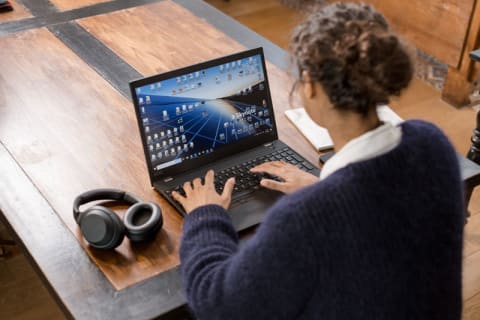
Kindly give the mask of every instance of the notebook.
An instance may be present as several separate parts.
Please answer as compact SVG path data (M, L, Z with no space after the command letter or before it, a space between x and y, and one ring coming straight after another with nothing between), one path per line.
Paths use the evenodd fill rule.
M320 174L318 168L307 161L294 150L278 139L277 131L265 64L265 58L261 47L130 82L130 87L137 118L151 184L154 188L172 204L180 214L185 215L184 208L171 197L172 190L183 193L182 184L197 177L203 177L208 170L213 168L216 173L215 185L218 192L222 192L224 183L231 175L236 177L236 183L229 212L234 226L239 231L260 223L264 219L265 211L282 195L278 192L265 189L258 185L262 176L250 174L249 169L265 161L281 160L297 166L301 169L316 175ZM279 178L268 176L273 179Z
M304 108L296 108L285 111L286 116L312 145L316 150L321 151L331 149L333 148L333 142L326 128L322 127L317 124L309 117Z
M332 149L334 146L333 142L327 129L316 124L308 115L304 108L296 108L285 111L285 115L311 144L316 150L321 151ZM380 119L385 122L390 122L394 125L396 125L403 121L391 108L385 105L377 106L377 112Z

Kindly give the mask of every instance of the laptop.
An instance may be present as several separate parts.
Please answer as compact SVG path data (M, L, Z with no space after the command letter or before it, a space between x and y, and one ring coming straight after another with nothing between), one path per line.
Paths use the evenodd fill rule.
M232 202L228 211L236 230L240 231L260 223L264 218L266 211L282 194L259 186L259 182L263 175L249 173L249 169L263 162L279 160L291 163L308 172L318 175L320 171L291 148L278 139L277 131L265 64L265 60L262 47L246 51L130 82L130 86L151 183L154 188L174 206L181 215L186 215L183 207L170 196L173 190L183 193L183 183L198 177L204 177L209 168L215 170L215 186L218 192L222 192L225 181L235 175L236 183L232 196ZM268 176L273 179L279 178Z

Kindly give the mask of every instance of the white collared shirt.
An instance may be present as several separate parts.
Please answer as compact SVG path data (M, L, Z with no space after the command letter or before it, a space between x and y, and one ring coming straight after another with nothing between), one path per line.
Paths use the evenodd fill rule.
M402 134L402 130L400 126L395 126L388 122L387 122L375 129L367 132L358 137L354 138L345 145L331 158L326 162L321 171L320 176L320 180L322 180L336 171L347 166L348 165L357 162L371 159L386 153L392 150L400 144Z

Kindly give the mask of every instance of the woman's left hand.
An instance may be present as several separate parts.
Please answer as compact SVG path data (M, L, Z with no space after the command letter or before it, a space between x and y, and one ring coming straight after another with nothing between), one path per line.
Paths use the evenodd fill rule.
M177 192L172 192L172 197L182 205L186 212L188 214L197 208L206 205L213 204L222 206L226 211L230 205L232 192L235 182L234 178L228 179L221 195L216 192L214 184L214 170L209 170L206 175L204 184L202 184L201 179L197 178L190 182L189 181L184 183L183 188L185 192L185 196L183 196Z
M318 177L302 170L291 164L280 161L275 161L271 162L265 162L249 170L254 173L267 173L278 177L284 180L280 182L270 179L263 179L260 181L260 185L268 189L276 190L285 193L292 193L302 188L318 182Z

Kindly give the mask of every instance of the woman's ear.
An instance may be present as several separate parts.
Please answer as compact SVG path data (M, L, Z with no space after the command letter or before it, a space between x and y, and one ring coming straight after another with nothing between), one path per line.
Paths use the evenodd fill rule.
M315 89L314 83L313 83L309 74L307 71L303 71L302 74L302 87L303 93L305 98L311 99L315 97L316 94Z

